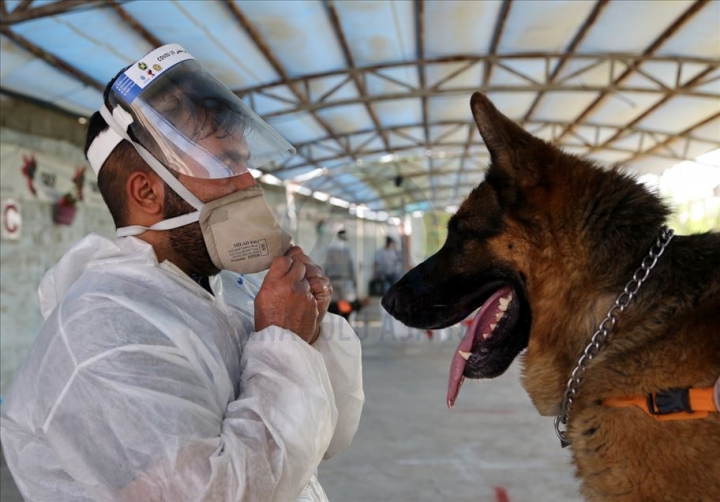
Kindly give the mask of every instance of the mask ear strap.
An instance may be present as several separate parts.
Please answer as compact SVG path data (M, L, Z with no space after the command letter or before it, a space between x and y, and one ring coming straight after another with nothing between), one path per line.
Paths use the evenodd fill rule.
M160 178L178 194L182 198L198 211L201 209L204 204L170 173L169 170L141 145L133 141L126 132L128 127L133 121L133 117L119 106L115 107L112 114L104 104L100 109L101 114L110 127L133 146L142 158Z
M117 237L124 237L138 235L143 233L148 230L160 231L174 229L198 221L200 213L199 211L194 211L194 212L161 221L149 227L139 225L135 225L118 228L116 232Z

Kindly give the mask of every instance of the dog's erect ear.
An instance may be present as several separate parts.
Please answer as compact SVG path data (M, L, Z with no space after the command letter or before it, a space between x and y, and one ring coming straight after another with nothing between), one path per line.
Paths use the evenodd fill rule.
M493 166L503 171L519 181L521 185L530 186L536 183L539 177L540 157L545 158L550 151L551 147L522 129L519 125L498 111L484 94L477 92L471 97L471 109L479 131L491 156Z

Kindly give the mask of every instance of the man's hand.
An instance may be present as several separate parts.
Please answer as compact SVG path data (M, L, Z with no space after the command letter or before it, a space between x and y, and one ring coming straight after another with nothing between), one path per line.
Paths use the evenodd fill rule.
M256 332L273 325L292 331L308 343L315 341L319 326L318 303L313 294L310 283L306 276L308 267L299 259L294 259L287 255L274 259L258 293L255 300L255 328Z
M305 265L306 269L305 277L310 285L312 293L317 303L318 314L317 323L317 329L314 337L309 343L313 343L320 334L320 325L326 313L332 298L333 293L333 289L329 279L323 272L321 267L316 264L306 255L300 247L294 246L287 251L285 256L289 257L293 260L299 261Z

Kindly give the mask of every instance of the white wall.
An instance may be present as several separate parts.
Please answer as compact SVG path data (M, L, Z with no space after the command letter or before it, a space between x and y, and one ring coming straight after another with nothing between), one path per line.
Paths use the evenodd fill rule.
M86 165L81 149L68 143L0 128L0 200L4 202L11 199L18 203L22 220L19 240L3 239L0 243L0 393L6 390L16 370L42 326L37 296L37 288L42 277L73 243L89 232L111 235L114 230L109 213L94 189L94 177L89 167L86 171L85 201L80 203L73 224L69 226L54 224L51 217L53 200L73 188L72 179L77 167ZM30 192L27 181L21 172L25 158L35 157L37 168L35 179L36 196Z

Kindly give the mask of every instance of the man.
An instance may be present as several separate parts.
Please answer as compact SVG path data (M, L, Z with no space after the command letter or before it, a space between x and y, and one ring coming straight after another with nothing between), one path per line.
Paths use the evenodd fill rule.
M249 170L292 148L179 46L174 44L158 48L117 76L107 87L102 108L90 120L86 152L121 238L111 240L92 234L76 244L44 278L39 291L45 324L3 403L1 434L5 457L21 492L27 500L54 501L120 500L125 501L258 501L327 500L314 475L320 461L348 445L356 430L363 402L359 342L345 321L326 312L333 290L327 278L278 226ZM236 277L270 268L259 287L248 291L252 305L235 302L217 272ZM155 68L151 78L143 69Z
M383 293L388 291L387 290L400 279L402 268L401 261L395 246L395 240L391 237L387 235L386 240L385 247L377 250L375 255L374 264L374 278L379 278L383 284Z
M324 264L325 273L326 273L333 285L333 302L345 301L350 302L357 300L355 267L347 243L347 234L344 229L340 229L337 233L337 239L331 243L328 248Z

